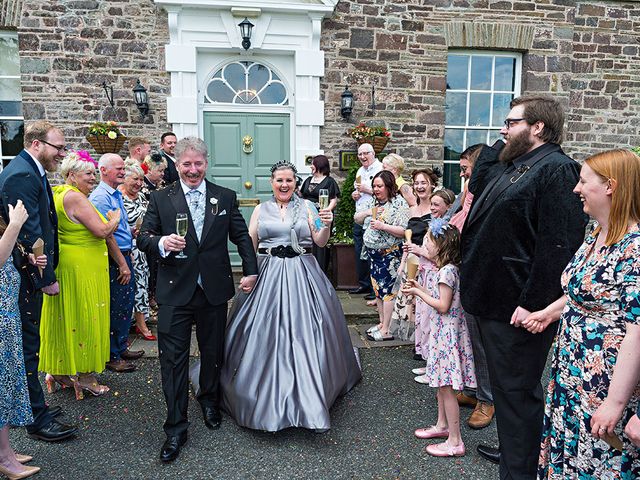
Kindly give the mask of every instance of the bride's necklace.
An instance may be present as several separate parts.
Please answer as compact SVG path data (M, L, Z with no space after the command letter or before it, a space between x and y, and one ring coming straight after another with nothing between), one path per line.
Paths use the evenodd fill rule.
M287 214L287 210L289 202L285 203L280 202L276 199L276 204L280 207L279 210L280 218L283 223L286 219Z

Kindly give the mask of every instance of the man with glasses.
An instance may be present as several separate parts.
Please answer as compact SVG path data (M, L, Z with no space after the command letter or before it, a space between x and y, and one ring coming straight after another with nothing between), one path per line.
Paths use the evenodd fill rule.
M22 326L22 339L28 389L34 422L26 427L31 438L54 442L69 438L77 434L77 428L60 423L54 418L61 413L60 407L48 408L38 377L38 355L40 344L40 320L43 294L56 295L60 292L54 271L58 262L58 245L57 218L51 189L45 172L55 172L67 149L63 132L48 122L38 121L27 127L24 137L24 148L0 174L1 213L8 224L8 205L15 206L18 199L22 201L29 214L29 218L21 229L18 241L28 252L32 252L32 246L37 239L44 240L44 252L47 257L47 265L40 274L38 268L26 262L18 255L14 255L14 262L20 274L19 306Z
M378 172L382 170L382 163L376 158L373 146L367 143L362 143L358 149L358 159L361 165L356 174L356 180L352 197L356 203L356 212L366 208L369 201L372 197L372 179ZM361 260L363 241L363 226L354 222L353 229L354 246L356 259L356 269L358 280L358 287L348 292L352 294L367 294L366 299L373 300L370 273L368 260Z
M579 165L561 151L564 116L560 103L548 96L518 97L511 102L511 109L501 131L506 144L500 151L484 146L475 165L468 187L475 197L462 235L461 298L464 310L476 318L486 354L500 445L499 452L480 444L478 450L482 456L500 462L500 479L536 479L544 407L544 396L540 381L555 331L552 327L539 334L531 334L520 325L531 311L540 310L562 295L560 281L561 273L583 240L586 221L579 198L571 192L579 177Z

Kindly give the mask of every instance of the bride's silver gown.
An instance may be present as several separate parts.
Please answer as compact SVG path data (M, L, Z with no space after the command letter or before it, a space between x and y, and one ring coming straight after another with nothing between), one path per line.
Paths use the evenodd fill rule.
M338 396L345 394L361 379L361 373L350 339L343 311L335 291L311 253L291 258L282 258L259 254L259 276L254 290L248 295L240 293L236 297L228 321L225 346L225 363L221 376L224 409L232 416L239 425L259 430L276 431L290 427L300 427L323 430L330 428L329 410ZM290 202L285 222L281 220L278 205L272 200L261 205L258 226L259 248L291 244L291 217L295 215L294 226L300 246L311 248L312 241L304 204L299 199L297 208Z

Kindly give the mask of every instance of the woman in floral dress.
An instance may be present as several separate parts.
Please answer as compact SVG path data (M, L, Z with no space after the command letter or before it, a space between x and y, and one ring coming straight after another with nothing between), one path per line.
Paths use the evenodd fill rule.
M371 278L377 303L379 318L379 324L377 329L371 329L367 334L368 338L373 341L395 340L389 331L389 327L396 293L393 289L403 253L402 246L405 231L409 218L409 209L407 203L398 193L395 178L391 172L383 170L377 173L372 180L372 188L374 197L369 208L355 213L354 218L355 222L364 226L365 232L363 236L364 250L370 261Z
M153 341L157 340L156 336L151 332L146 323L150 315L149 296L149 267L145 253L138 249L134 239L134 243L131 253L136 283L134 309L135 331L146 340ZM144 182L144 172L136 160L126 160L125 165L125 181L119 188L122 193L123 203L128 216L129 226L136 237L148 205L147 199L141 192Z
M586 160L574 192L580 195L585 211L598 222L563 273L562 282L565 295L541 311L532 313L523 324L529 331L539 332L560 318L560 323L546 405L538 477L553 479L632 479L640 478L640 454L623 432L624 425L635 413L640 395L637 385L640 378L640 237L640 158L627 150L614 150L595 155Z
M28 218L28 214L20 199L15 206L8 205L9 225L0 217L0 284L3 294L0 298L0 473L10 478L26 478L38 472L40 468L21 465L33 457L15 453L10 445L9 436L9 426L23 426L33 422L33 417L27 389L27 377L24 363L20 315L18 304L18 296L20 285L20 277L12 261L12 252L22 226ZM46 257L42 256L38 265L42 267L46 266Z

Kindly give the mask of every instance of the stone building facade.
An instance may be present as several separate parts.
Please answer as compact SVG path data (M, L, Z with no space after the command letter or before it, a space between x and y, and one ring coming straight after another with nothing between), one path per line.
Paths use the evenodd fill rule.
M63 127L72 145L83 145L87 124L99 119L118 121L129 136L142 135L155 140L167 129L175 129L180 136L188 134L208 135L207 115L284 115L289 119L283 124L284 154L306 171L305 157L325 151L338 167L338 152L356 148L346 131L360 120L384 123L393 133L387 150L399 152L412 165L441 163L446 156L450 165L448 182L455 177L455 156L460 148L447 141L466 129L480 128L471 124L475 107L469 99L467 125L457 132L446 128L456 98L446 75L455 55L465 59L491 52L500 60L503 53L514 54L514 94L542 93L557 96L566 108L567 128L564 150L577 160L602 149L640 145L640 5L637 1L526 0L291 0L282 3L271 0L224 1L162 0L10 0L0 29L18 32L23 119L46 118ZM288 94L286 102L272 107L254 104L209 104L202 96L221 68L233 62L258 62L280 76ZM152 113L142 121L133 102L132 89L137 79L148 89ZM243 52L236 25L246 15L255 24L251 50ZM356 101L351 117L345 121L340 114L340 97L347 84ZM496 137L505 105L495 109L488 138ZM115 108L108 106L101 82L114 86ZM482 97L482 91L467 90L470 99ZM262 160L256 155L254 165L257 170ZM498 98L491 86L488 98Z

